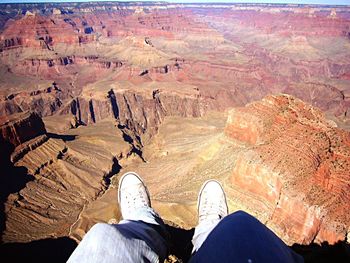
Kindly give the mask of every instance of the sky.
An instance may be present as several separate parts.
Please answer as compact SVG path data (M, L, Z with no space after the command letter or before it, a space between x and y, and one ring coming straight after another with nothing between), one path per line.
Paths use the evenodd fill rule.
M236 0L232 1L224 0L168 0L165 2L186 3L205 3L209 2L214 3L224 3L222 2L229 3L285 3L306 4L318 4L341 5L350 5L350 0ZM45 2L87 2L90 0L56 0L52 1L48 0L0 0L0 3L22 3ZM133 0L128 0L130 1L119 1L122 2L133 2ZM98 1L103 1L101 0L95 0L95 2ZM145 2L150 0L144 0Z

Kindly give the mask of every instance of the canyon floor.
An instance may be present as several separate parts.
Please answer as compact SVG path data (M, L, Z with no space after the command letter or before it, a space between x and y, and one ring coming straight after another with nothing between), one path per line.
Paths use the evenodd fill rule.
M20 250L32 260L38 252L42 261L49 259L39 251L44 247L56 256L57 263L63 261L95 222L119 222L120 216L116 195L118 180L124 172L134 171L140 174L149 188L153 205L167 223L171 232L182 242L188 242L197 222L196 205L198 191L205 180L215 178L221 182L227 194L230 212L244 210L255 216L310 262L319 262L321 256L325 262L349 260L350 216L350 122L349 118L350 92L350 7L309 5L204 4L134 3L89 3L35 4L1 4L0 23L0 133L1 237L4 256ZM174 254L187 261L188 251L175 250ZM55 246L62 253L52 251Z

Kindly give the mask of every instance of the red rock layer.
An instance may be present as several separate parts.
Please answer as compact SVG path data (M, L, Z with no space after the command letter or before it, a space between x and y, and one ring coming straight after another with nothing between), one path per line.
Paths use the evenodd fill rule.
M156 131L165 116L197 117L209 110L223 110L235 106L241 106L270 94L281 92L291 94L345 119L350 103L346 84L350 74L348 56L336 62L330 57L312 61L290 58L283 53L264 48L257 43L246 43L244 38L233 34L235 24L273 39L274 34L302 45L307 44L306 37L313 36L348 38L348 15L329 17L322 15L295 14L301 9L273 14L259 11L225 11L213 8L193 9L180 7L166 10L142 8L125 9L119 8L91 7L87 4L74 7L72 12L60 12L20 15L14 20L9 20L0 36L0 74L5 77L1 80L0 117L30 110L43 117L52 115L65 116L72 128L82 125L100 125L104 119L113 117L119 125L118 134L133 145L126 144L123 155L131 154L134 146L141 148ZM279 235L289 242L306 243L325 240L332 242L344 238L350 218L343 212L349 210L348 133L332 127L317 110L291 97L269 97L261 103L255 103L231 113L226 133L237 142L247 145L250 149L241 155L232 174L232 185L240 187L251 201L252 206ZM33 238L47 237L47 233L57 236L67 234L68 224L60 226L64 222L73 223L84 203L93 200L105 187L101 180L113 164L111 159L119 153L108 153L101 159L99 168L94 167L95 161L68 148L61 140L52 138L36 150L24 147L15 157L16 164L22 164L38 177L20 193L11 196L8 206L9 218L8 240L29 240L34 237L21 237L19 233L28 231L19 224L27 216L32 218L31 234L45 221L45 229ZM7 139L15 146L37 135L31 131L25 136L17 134L16 128L5 128L1 140ZM147 66L152 57L166 61ZM140 63L133 63L134 54L140 51ZM58 209L69 202L63 216ZM94 179L86 183L89 173L95 175ZM48 196L54 196L54 205L48 202ZM94 146L89 146L88 152L96 151ZM289 39L290 31L298 37ZM91 161L88 173L85 163ZM61 194L68 197L61 201Z
M349 32L348 23L347 19L340 16L331 17L316 13L316 14L311 15L306 12L291 11L287 12L269 12L268 9L263 12L258 12L254 10L246 10L242 11L234 10L227 11L220 17L228 17L237 20L242 24L248 26L261 30L267 33L276 33L285 36L295 35L314 36L346 36ZM285 21L282 23L276 21L278 21Z
M179 9L155 11L151 13L140 13L134 16L132 11L116 11L111 12L105 11L94 12L86 14L70 15L61 15L49 17L38 15L26 15L19 19L8 22L3 32L0 37L0 46L4 50L21 46L26 47L34 47L48 49L59 43L70 44L88 43L96 41L97 33L107 37L146 36L150 37L155 36L160 37L173 38L175 33L198 33L213 32L211 30L191 17L191 12Z
M233 30L230 24L245 27L249 32L252 28L273 38L275 33L287 39L285 32L293 32L297 41L304 43L305 37L311 34L324 37L337 36L347 38L348 16L328 17L317 13L311 16L303 8L280 8L279 13L271 13L268 8L257 8L249 11L208 8L182 8L178 6L167 9L133 7L129 9L88 6L73 7L74 12L66 12L47 14L23 15L9 21L0 36L1 59L7 73L13 78L29 76L59 83L60 91L48 95L43 92L39 95L25 94L14 99L15 94L5 92L4 98L0 98L0 115L7 115L29 109L37 111L42 116L52 115L59 111L61 106L67 107L71 97L76 97L86 84L91 84L110 74L114 80L141 83L155 81L167 81L193 84L197 86L202 97L208 98L208 104L219 110L234 106L241 106L248 102L260 99L268 94L282 92L298 97L338 116L344 116L350 104L346 90L334 84L347 79L350 68L349 63L332 61L328 59L312 60L295 60L262 48L256 43L245 43L243 39L231 34ZM175 53L169 52L170 59L165 65L146 68L134 65L129 61L115 57L111 59L109 54L96 54L96 49L90 53L89 49L116 43L126 37L138 38L145 40L135 44L139 49L143 49L143 45L153 46L152 39L170 41L175 40L184 43L190 54L198 54L198 59L182 52L182 47ZM221 44L227 45L226 39L242 45L242 49L231 52L221 51L228 57L242 56L249 59L246 63L223 62L219 48ZM41 51L43 55L22 56L30 48ZM68 49L72 46L82 49L79 54L73 54ZM327 78L327 84L319 83L313 79ZM168 54L169 50L154 48ZM56 52L57 45L61 45L60 52ZM310 96L316 91L321 96ZM204 36L208 39L214 43L206 43ZM62 46L67 48L67 52L62 52ZM347 9L339 10L347 15ZM210 100L220 100L219 104ZM301 89L296 83L304 85ZM183 59L184 54L190 58Z
M259 200L263 205L256 204L257 213L263 214L268 226L275 230L277 234L289 243L298 243L307 244L313 241L319 242L326 241L333 243L345 239L349 227L350 181L350 133L336 128L334 123L325 119L321 111L299 100L289 96L268 96L263 101L250 104L243 108L239 108L231 111L225 131L229 137L248 146L249 150L243 153L237 161L231 177L231 182L233 186L241 189L254 200Z

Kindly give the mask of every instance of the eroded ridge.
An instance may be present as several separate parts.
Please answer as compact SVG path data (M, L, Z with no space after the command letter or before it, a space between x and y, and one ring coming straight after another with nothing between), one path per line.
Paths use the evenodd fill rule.
M335 123L326 119L321 111L306 104L299 100L289 96L270 96L259 102L250 104L245 107L232 110L229 114L228 124L225 129L227 136L237 141L245 143L248 149L239 156L230 177L231 186L242 192L242 199L245 193L254 200L248 205L250 209L258 213L275 232L290 244L295 243L307 244L311 242L319 242L326 241L333 243L339 240L345 240L348 231L349 214L345 212L349 209L349 159L350 155L349 140L349 133L336 127Z

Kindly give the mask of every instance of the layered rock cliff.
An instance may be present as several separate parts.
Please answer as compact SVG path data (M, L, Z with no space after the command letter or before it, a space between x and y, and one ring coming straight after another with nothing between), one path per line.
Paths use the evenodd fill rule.
M105 120L95 127L92 126L84 129L76 129L73 134L61 135L49 134L49 139L45 142L23 155L14 162L14 167L26 167L26 173L20 176L31 176L32 180L28 182L22 190L9 195L5 204L6 223L2 238L3 242L27 242L34 240L53 237L68 236L70 232L70 228L77 219L84 206L101 195L109 184L109 178L120 170L119 160L125 158L131 154L132 146L123 139L123 134L116 126L112 120ZM12 176L5 172L4 176Z
M33 113L24 113L26 114L11 115L9 118L3 117L1 121L2 121L0 128L3 140L9 143L14 147L19 145L40 135L46 134L45 126L42 120L37 114Z
M16 156L24 152L34 148L40 144L47 139L45 126L41 118L35 113L26 112L28 113L18 114L12 115L8 118L5 117L1 118L0 131L0 146L2 150L1 153L1 163L4 167L4 171L6 171L9 160L17 158Z
M332 244L340 240L346 240L350 220L348 212L349 207L349 162L350 150L348 142L350 137L349 133L337 128L335 123L326 119L321 111L308 105L297 99L287 96L271 96L266 98L261 102L252 103L243 108L234 109L229 113L228 122L225 132L229 138L244 144L247 150L243 152L237 160L234 168L230 177L230 182L233 187L241 189L242 194L251 200L249 206L264 218L265 223L290 244L296 243L305 244L327 241Z

